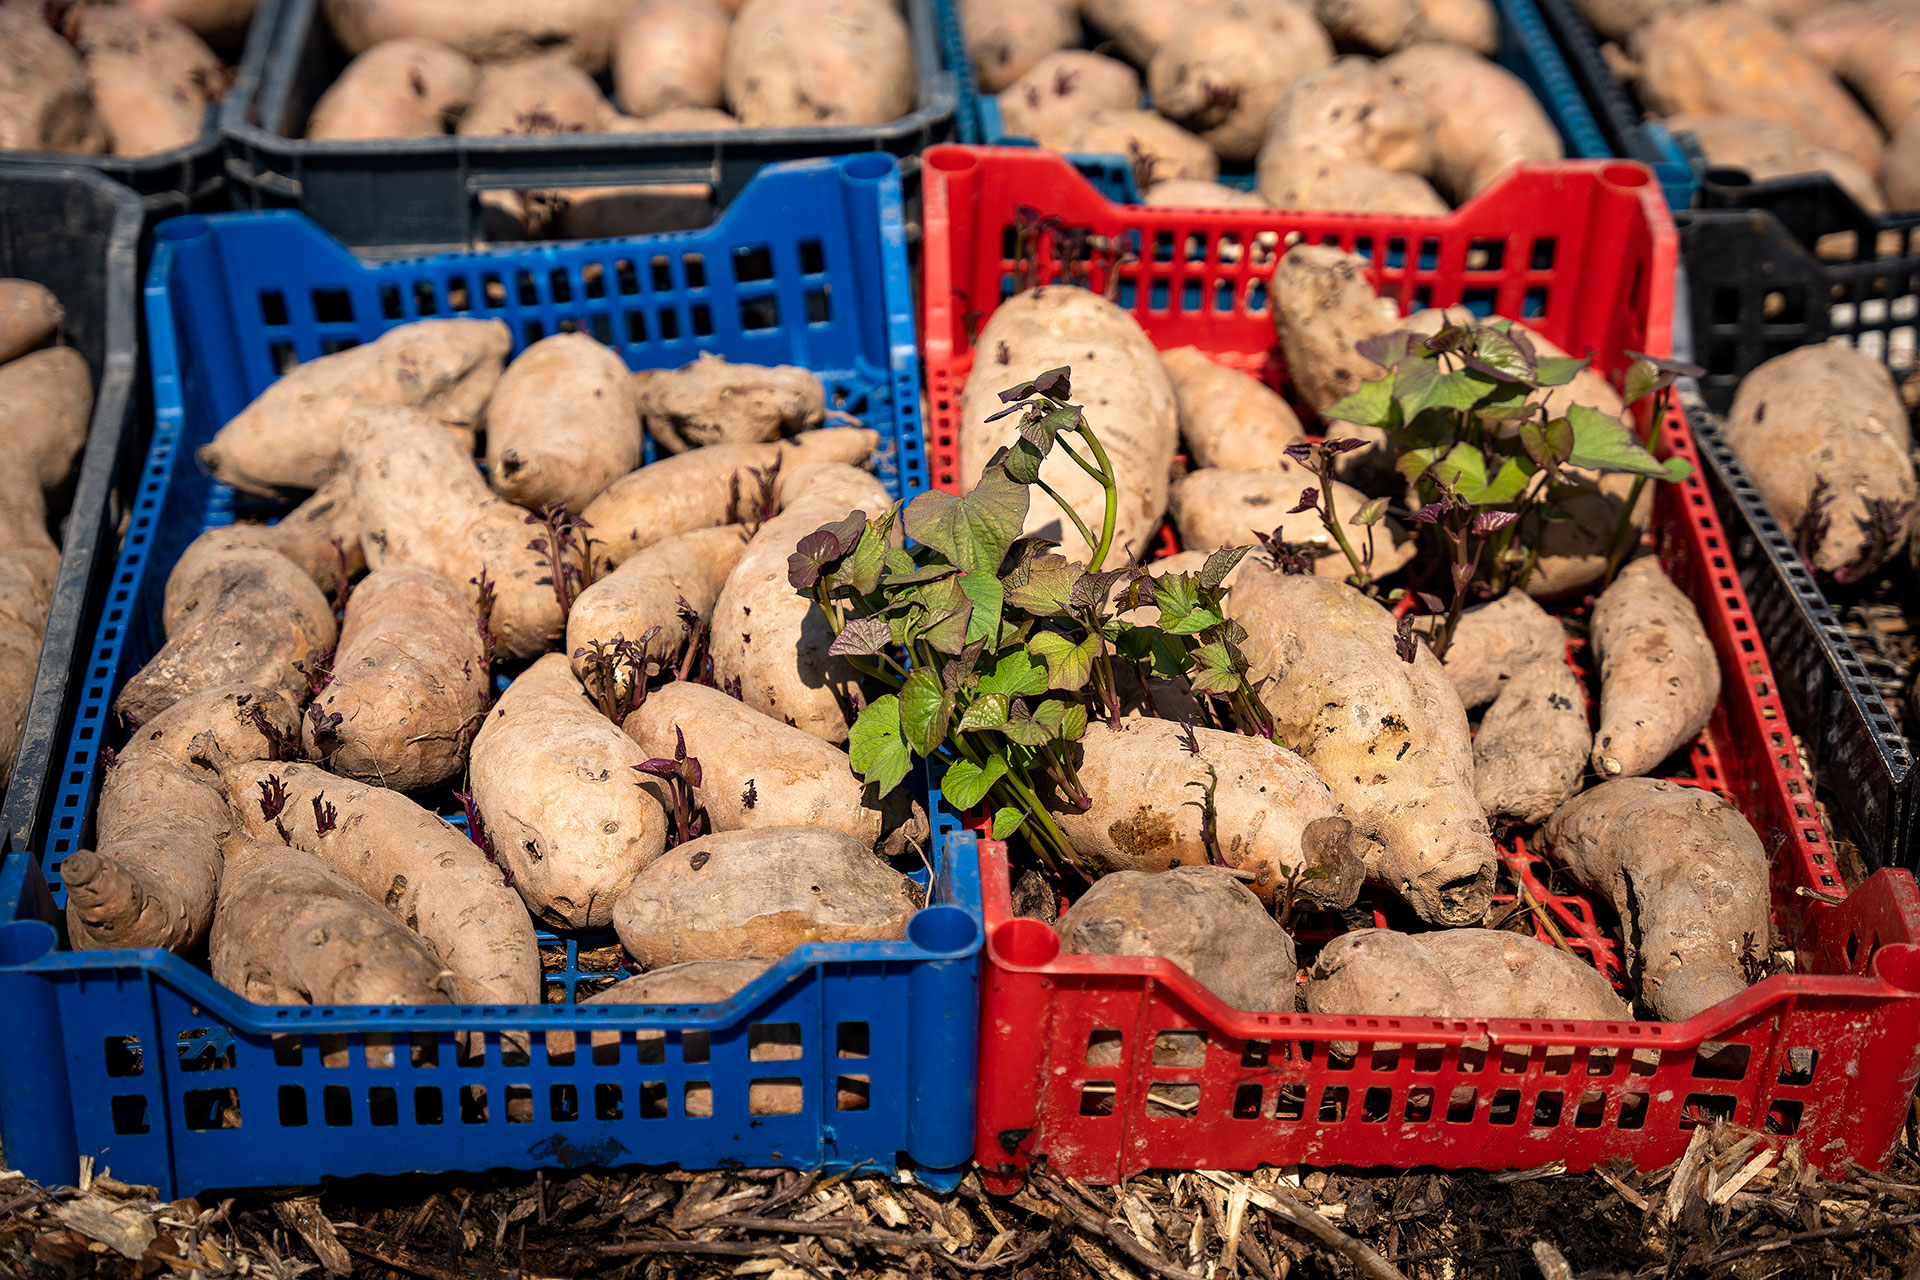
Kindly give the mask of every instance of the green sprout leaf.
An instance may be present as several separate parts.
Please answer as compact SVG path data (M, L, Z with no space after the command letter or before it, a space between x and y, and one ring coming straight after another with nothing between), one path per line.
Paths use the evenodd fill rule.
M1572 456L1575 441L1572 425L1566 418L1557 418L1543 423L1535 421L1524 423L1519 430L1520 440L1529 457L1543 469L1549 469L1565 463Z
M980 678L978 688L983 695L997 693L1011 697L1036 696L1045 692L1048 687L1048 675L1045 667L1035 665L1025 649L1015 649L1002 656L997 663L993 672Z
M1365 426L1386 428L1391 425L1394 412L1394 380L1391 376L1362 383L1360 387L1325 410L1322 416L1327 419L1349 422Z
M1007 772L1007 764L1003 757L995 755L988 758L983 768L965 760L956 761L949 767L942 780L941 789L945 798L961 810L970 810L981 803L991 789Z
M1010 546L1020 536L1029 506L1029 489L1008 476L1001 465L1007 453L1001 449L983 471L979 483L970 493L960 497L938 490L928 490L915 497L905 510L907 535L942 555L948 562L966 571L996 575Z
M1021 485L1032 485L1038 481L1044 456L1034 445L1022 437L1008 453L1001 466L1009 478Z
M1017 567L1005 577L1005 604L1035 616L1044 617L1064 616L1070 612L1073 588L1085 571L1058 554L1046 554Z
M932 756L945 740L954 701L936 672L922 667L909 672L898 697L899 728L909 746L921 756Z
M937 651L952 654L959 654L969 641L973 606L963 585L965 575L953 575L923 586L914 594L913 599L922 611L915 620L912 636L925 641Z
M1002 615L1004 588L999 580L986 574L968 573L958 579L960 589L972 605L965 631L965 644L970 645L997 639Z
M1026 815L1022 810L1012 807L1002 807L994 813L991 835L993 839L1003 841L1015 832L1024 822Z
M868 656L880 653L891 641L891 629L885 619L874 617L860 617L849 620L827 650L831 656Z
M1506 459L1497 473L1487 484L1478 490L1462 493L1462 498L1475 505L1496 505L1513 501L1523 492L1535 471L1520 459L1510 457Z
M876 590L887 567L888 554L892 549L888 540L900 506L896 504L879 516L866 522L852 550L834 573L830 586L846 585L863 596Z
M1098 635L1090 635L1078 644L1058 632L1039 632L1028 641L1028 649L1046 663L1049 689L1075 691L1084 687L1090 677L1099 640Z
M1543 388L1560 386L1568 384L1591 363L1591 357L1574 357L1542 356L1537 359L1534 380L1537 386Z
M1671 459L1664 463L1654 457L1641 443L1621 419L1594 409L1577 405L1570 408L1567 415L1574 437L1574 449L1568 460L1572 465L1605 471L1616 471L1676 481L1683 480L1692 473L1691 464L1682 459Z
M865 782L876 785L881 796L888 794L904 779L911 765L911 754L902 733L899 698L890 694L871 701L860 713L850 731L849 743L851 767Z
M966 732L998 728L1004 725L1009 718L1010 700L1007 695L1000 693L981 694L963 711L958 727L959 731Z
M1159 611L1159 628L1170 635L1191 635L1221 624L1224 620L1221 615L1206 607L1200 599L1199 583L1187 574L1167 574L1153 580L1154 601Z
M1219 587L1252 548L1247 546L1221 548L1210 554L1199 573L1199 582L1202 587L1211 590Z
M1517 333L1488 328L1474 330L1473 341L1458 353L1468 367L1494 379L1531 384L1534 380L1535 354Z

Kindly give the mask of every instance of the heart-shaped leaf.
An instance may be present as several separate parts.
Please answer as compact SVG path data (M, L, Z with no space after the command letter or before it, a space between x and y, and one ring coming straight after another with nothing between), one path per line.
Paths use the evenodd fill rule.
M906 531L915 541L930 547L962 570L996 575L1011 544L1019 537L1028 512L1029 490L1008 476L1001 465L1008 453L1001 449L983 471L978 485L963 497L932 489L915 497L905 510Z
M921 756L931 756L944 744L953 706L953 700L938 675L930 669L922 667L909 672L899 695L899 718L901 731L908 745Z
M970 810L981 803L996 782L1007 773L1007 765L1003 757L989 756L984 767L978 766L969 761L959 760L949 766L940 783L943 797L962 811Z
M1078 643L1059 633L1042 631L1028 641L1028 649L1046 663L1049 689L1075 691L1084 687L1090 677L1099 637L1093 634Z
M889 693L872 701L861 711L850 731L849 750L851 768L866 782L877 785L880 796L888 794L904 779L911 765L911 757L901 729L899 698Z

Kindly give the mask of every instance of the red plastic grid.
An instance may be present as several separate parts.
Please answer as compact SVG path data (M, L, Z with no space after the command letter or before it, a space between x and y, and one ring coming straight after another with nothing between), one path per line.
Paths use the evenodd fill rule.
M1880 871L1848 896L1812 806L1768 665L1704 483L1661 487L1653 526L1664 567L1701 610L1723 667L1723 698L1678 779L1713 788L1739 804L1773 854L1775 922L1797 965L1684 1024L1318 1016L1233 1010L1165 960L1062 955L1051 927L1013 915L1004 845L981 841L988 933L976 1156L995 1188L1010 1189L1038 1157L1064 1175L1108 1183L1148 1168L1242 1168L1285 1163L1503 1168L1563 1161L1577 1171L1624 1156L1647 1168L1678 1157L1695 1125L1712 1115L1799 1140L1816 1167L1844 1173L1849 1161L1882 1168L1898 1136L1920 1064L1920 893L1908 872ZM1254 211L1198 212L1109 205L1056 156L1012 149L934 148L926 156L923 306L935 485L953 485L954 417L978 324L1014 286L1013 234L1023 207L1051 216L1026 278L1059 280L1052 236L1090 232L1137 260L1097 262L1073 281L1111 290L1161 347L1189 344L1283 386L1264 289L1283 246L1303 237L1366 253L1378 288L1404 307L1481 301L1617 374L1623 349L1669 351L1674 235L1646 171L1617 163L1522 168L1446 218L1424 219ZM1580 898L1550 894L1518 842L1507 858L1562 927L1602 954L1615 947ZM1665 421L1665 451L1698 462L1683 415Z

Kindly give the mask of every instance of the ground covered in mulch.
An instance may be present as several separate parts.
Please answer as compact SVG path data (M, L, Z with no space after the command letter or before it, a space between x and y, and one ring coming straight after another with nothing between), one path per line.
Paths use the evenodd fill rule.
M1888 1173L1829 1182L1809 1171L1792 1141L1779 1148L1729 1125L1699 1129L1684 1159L1660 1171L1619 1167L1570 1176L1551 1167L1514 1174L1265 1170L1246 1175L1206 1172L1143 1175L1118 1188L1091 1188L1039 1173L1013 1198L986 1195L973 1177L949 1196L869 1177L779 1171L542 1173L346 1181L302 1194L257 1193L165 1203L104 1173L82 1177L83 1187L49 1189L0 1173L0 1272L36 1279L246 1276L314 1280L345 1276L472 1280L545 1277L766 1277L770 1280L893 1280L910 1277L1109 1280L1133 1277L1416 1280L1767 1277L1920 1278L1920 1166L1910 1132Z

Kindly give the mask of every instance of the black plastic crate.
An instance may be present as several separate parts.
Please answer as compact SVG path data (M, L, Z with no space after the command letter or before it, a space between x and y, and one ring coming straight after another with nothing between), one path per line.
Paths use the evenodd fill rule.
M917 178L917 156L927 147L956 137L957 78L943 61L933 0L901 0L912 35L916 72L915 108L907 115L883 125L646 134L605 133L471 138L452 136L375 141L311 142L301 136L311 109L349 60L325 22L320 0L262 0L259 19L272 27L259 74L242 76L228 95L221 117L232 206L244 209L298 208L349 246L389 257L467 248L485 243L478 198L486 191L577 187L698 184L712 188L712 213L730 203L756 171L770 163L873 150L892 154L901 161L903 178Z
M31 278L51 289L65 308L65 340L86 359L96 381L94 410L71 501L61 528L62 556L22 738L0 819L14 850L37 847L45 833L58 765L78 695L75 667L82 644L92 636L113 565L121 525L131 506L144 446L134 428L138 379L137 256L144 215L142 198L85 164L7 166L0 169L0 276Z

